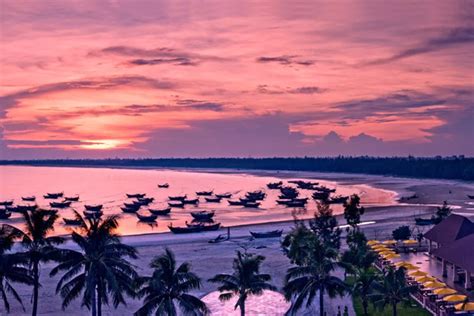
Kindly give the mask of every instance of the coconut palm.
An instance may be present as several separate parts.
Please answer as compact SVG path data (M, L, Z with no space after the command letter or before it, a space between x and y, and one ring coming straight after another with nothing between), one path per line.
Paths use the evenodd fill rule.
M376 293L369 295L375 306L384 309L387 305L391 305L392 309L392 315L397 316L397 306L400 302L409 301L409 294L416 290L416 286L409 286L406 282L405 269L401 267L398 269L389 268L384 275L381 281L373 284Z
M311 305L318 292L319 294L320 315L324 316L324 293L326 293L331 297L338 295L342 295L346 288L345 283L340 279L330 274L336 266L337 251L321 241L317 239L314 243L308 262L303 265L290 268L287 272L285 279L285 283L284 290L286 299L292 302L291 306L287 313L289 315L297 315L298 310L302 307L306 300L306 308Z
M85 219L75 211L76 217L81 223L79 229L71 234L72 241L79 246L80 251L68 250L63 250L61 263L52 270L50 274L52 277L61 271L66 271L57 284L56 292L60 294L63 299L62 306L64 310L71 302L82 294L82 305L90 309L93 316L102 315L102 304L108 305L110 295L115 308L121 304L126 305L124 294L134 297L135 293L132 282L138 276L133 265L126 259L130 258L137 259L137 253L135 248L121 243L119 235L115 232L118 227L117 216L110 216L104 219L95 218Z
M352 294L355 296L360 298L362 302L363 312L365 316L369 315L368 314L368 308L370 296L374 289L374 285L379 279L379 274L372 268L357 268L353 274L354 278L354 282L352 288Z
M40 281L40 266L42 262L46 262L54 259L57 254L58 249L54 246L61 244L64 240L60 237L56 236L49 236L54 230L54 224L58 218L58 215L41 210L37 210L33 212L23 212L25 227L21 235L22 244L25 249L23 255L27 257L33 280L32 315L37 316Z
M14 287L13 287L12 282L22 283L29 285L33 285L33 280L27 267L28 260L23 254L9 253L5 253L10 250L13 245L15 240L21 236L21 231L20 231L14 227L7 225L2 225L0 228L0 294L6 311L10 312L10 305L8 299L7 293L9 293L20 303L24 310L23 304L21 299Z
M239 296L234 308L240 307L241 316L245 316L245 302L250 295L261 295L264 290L276 290L276 287L268 283L271 279L270 274L260 274L260 267L265 258L264 256L245 253L237 252L237 256L234 260L233 265L234 274L218 274L209 280L210 282L223 284L218 289L221 293L219 298L222 302L230 299L234 296Z
M149 315L154 312L157 315L165 315L170 316L177 315L177 305L182 312L187 315L203 315L209 313L205 303L195 296L188 294L192 290L200 288L201 284L200 278L190 271L191 265L187 262L183 262L178 268L174 255L169 249L165 249L165 253L153 259L150 265L154 270L152 276L139 277L136 282L139 289L137 293L139 297L145 297L143 306L134 315Z

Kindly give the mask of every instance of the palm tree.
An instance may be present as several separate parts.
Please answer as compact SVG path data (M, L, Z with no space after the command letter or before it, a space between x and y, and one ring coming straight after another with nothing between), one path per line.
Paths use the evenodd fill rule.
M375 306L384 309L388 305L392 305L392 315L397 316L397 307L398 303L409 300L409 294L416 290L416 287L407 285L405 274L405 269L401 267L398 269L389 268L384 275L382 280L373 284L376 293L369 295Z
M60 294L63 299L62 307L65 308L82 293L82 305L90 309L93 316L102 315L102 304L108 304L110 294L115 308L120 304L126 305L124 293L132 297L136 295L132 284L137 275L133 265L126 258L137 259L137 253L135 248L121 243L119 235L115 231L118 227L117 216L110 216L104 219L85 219L79 214L75 212L77 218L81 223L78 231L74 231L71 236L73 242L79 246L80 251L68 250L63 250L61 263L51 271L50 276L54 276L61 271L66 271L57 284L56 292Z
M297 315L297 311L302 307L306 300L306 307L310 306L319 291L320 316L324 316L324 295L325 291L331 297L338 295L342 295L346 288L345 283L340 279L331 275L336 265L337 251L318 239L314 244L308 262L303 265L290 268L286 273L284 290L286 299L292 302L291 306L287 313L289 315Z
M54 231L54 224L58 218L58 214L54 214L41 210L37 210L33 212L23 212L23 215L25 223L25 228L21 235L23 247L27 250L22 254L28 258L28 263L30 267L33 279L33 302L32 315L37 316L40 281L39 283L40 271L40 264L47 261L54 260L57 249L55 246L60 244L64 241L61 237L53 236L47 236Z
M20 303L24 311L22 300L11 283L14 282L21 283L29 285L33 285L33 280L28 269L26 267L28 262L26 257L20 254L13 253L5 253L10 250L13 245L15 240L21 236L21 231L12 226L6 225L2 225L0 228L0 295L2 298L5 309L8 313L10 310L10 306L7 295L9 293Z
M235 308L240 307L241 316L245 316L245 300L251 295L261 295L264 290L276 290L276 287L268 283L271 279L270 274L260 274L260 266L266 257L247 253L242 253L237 250L237 256L234 260L233 265L234 274L218 274L208 281L223 284L217 289L221 292L219 298L222 302L230 299L234 296L238 296L238 299Z
M367 316L368 314L368 307L370 295L373 291L375 282L379 279L379 276L373 268L360 268L355 270L354 277L354 281L352 289L352 294L361 298L364 315Z
M155 315L165 315L172 316L177 315L176 302L184 314L195 315L200 315L207 314L208 310L204 302L192 295L188 294L189 291L200 288L201 284L200 278L190 271L190 263L184 262L178 268L174 255L169 249L165 249L165 253L153 259L150 265L154 270L152 276L139 277L136 282L139 289L137 293L139 297L145 296L144 305L134 314L138 316L151 314L155 311Z

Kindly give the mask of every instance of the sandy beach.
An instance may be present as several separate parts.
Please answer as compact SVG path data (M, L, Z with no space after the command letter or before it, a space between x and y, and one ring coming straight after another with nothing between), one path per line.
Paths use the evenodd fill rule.
M174 235L167 233L139 235L122 237L124 242L137 248L140 258L134 262L140 274L150 274L148 264L153 257L161 253L166 246L175 252L178 262L189 261L194 270L203 280L202 287L195 295L203 296L216 289L215 285L206 281L217 273L230 272L233 258L236 250L245 250L263 255L266 259L263 265L263 271L271 274L275 285L281 290L285 273L290 266L288 259L282 253L279 239L250 240L248 231L263 231L273 229L283 229L287 232L293 225L292 221L254 225L245 225L231 228L231 240L212 245L208 241L219 234L226 233L225 229L215 232L184 235ZM408 179L391 177L339 174L316 174L275 172L263 174L283 178L300 177L322 178L349 184L363 183L376 187L397 192L399 198L416 194L418 197L397 205L373 207L368 207L361 226L369 238L389 238L392 230L401 225L408 224L414 227L414 215L430 215L440 203L446 200L456 208L456 212L474 216L473 205L465 195L474 192L474 183L452 181ZM73 302L65 311L61 311L61 298L54 294L58 277L48 278L49 271L55 265L48 263L42 268L39 310L41 315L61 315L65 313L73 315L83 315L89 312L80 306L80 300ZM130 315L139 308L140 301L129 299L126 306L116 308L104 306L104 315ZM12 303L12 315L28 315L30 311L31 288L17 285L26 307L26 314L16 303ZM327 299L328 315L335 315L338 307L348 305L351 315L354 315L350 298ZM317 312L318 306L312 306L301 312L301 315L313 315ZM338 215L340 226L345 224L343 217ZM63 247L73 247L69 241ZM262 174L261 172L250 172L254 174Z

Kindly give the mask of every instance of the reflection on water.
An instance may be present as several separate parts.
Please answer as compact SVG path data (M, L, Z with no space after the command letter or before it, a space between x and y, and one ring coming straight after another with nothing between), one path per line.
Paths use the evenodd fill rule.
M279 194L279 190L266 190L266 183L280 181L277 177L251 175L240 173L230 174L206 173L187 171L161 170L91 168L0 166L0 200L14 199L16 203L22 203L21 196L36 195L39 207L49 207L50 200L45 200L42 195L48 192L63 192L67 196L80 195L80 201L72 203L71 209L59 210L59 216L69 218L73 216L72 209L82 212L85 204L104 204L104 215L121 214L120 225L120 232L125 235L162 232L168 232L168 225L179 226L191 221L190 211L201 210L216 210L215 220L227 226L287 220L291 220L293 211L300 218L311 217L316 207L315 202L311 199L306 208L288 208L275 202ZM168 196L186 194L191 198L196 197L195 191L213 190L216 194L230 192L236 198L244 196L246 191L265 190L268 196L262 203L259 209L247 209L240 206L229 206L227 200L223 199L220 203L208 203L201 196L199 206L187 205L183 208L173 208L169 216L159 216L156 224L139 222L134 214L124 214L119 207L128 200L125 193L145 193L150 197L154 197L155 201L149 207L160 208L167 206ZM360 194L364 205L381 205L394 204L395 192L374 188L368 185L341 185L335 182L313 179L323 185L337 189L336 194L347 195L355 193ZM64 226L62 218L54 231L58 234L70 233L71 228ZM19 226L23 225L18 213L13 213L11 219L3 221ZM300 190L302 197L310 197L312 192L308 190ZM341 213L343 208L339 205L333 205L334 213ZM170 183L170 188L158 188L157 183Z

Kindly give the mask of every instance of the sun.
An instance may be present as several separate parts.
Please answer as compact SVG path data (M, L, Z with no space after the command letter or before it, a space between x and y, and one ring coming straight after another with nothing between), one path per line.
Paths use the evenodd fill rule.
M104 140L86 140L82 141L87 144L83 144L79 146L84 149L99 150L103 150L112 149L122 146L120 145L124 145L124 141L120 140L112 139L106 139Z

